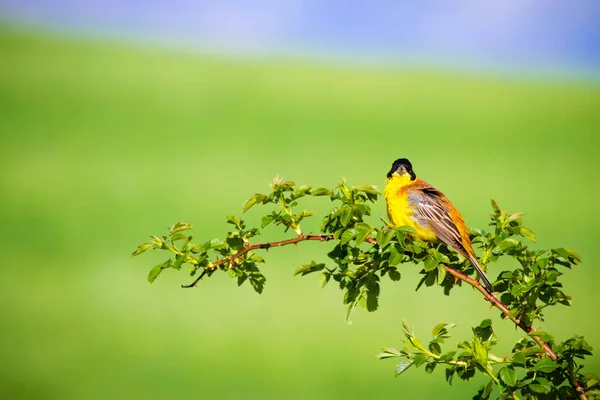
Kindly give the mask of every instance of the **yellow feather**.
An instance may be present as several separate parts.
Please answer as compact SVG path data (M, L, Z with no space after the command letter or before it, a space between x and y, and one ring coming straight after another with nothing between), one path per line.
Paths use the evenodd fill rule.
M437 240L437 236L432 230L417 224L410 216L414 211L410 209L407 194L405 188L413 182L409 174L401 175L394 174L392 177L387 179L387 184L384 190L384 194L387 204L387 210L388 216L394 226L410 226L416 231L416 235L419 239L427 241L433 241Z

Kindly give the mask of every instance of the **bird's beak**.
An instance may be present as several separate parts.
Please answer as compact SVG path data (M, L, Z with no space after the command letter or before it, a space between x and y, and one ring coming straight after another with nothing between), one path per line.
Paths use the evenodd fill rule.
M404 165L400 165L399 167L394 170L393 169L387 174L387 178L389 179L393 177L395 175L400 176L405 175L409 175L411 176L411 180L415 180L416 176L413 171L409 169L405 166Z
M391 173L391 175L396 175L400 176L409 173L404 165L400 165L396 170Z

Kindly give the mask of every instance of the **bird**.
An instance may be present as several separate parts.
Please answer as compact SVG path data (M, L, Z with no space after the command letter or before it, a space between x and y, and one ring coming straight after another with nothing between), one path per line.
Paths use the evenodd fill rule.
M413 236L424 241L431 242L441 241L469 260L473 265L488 292L493 293L493 286L485 274L477 259L469 237L469 231L461 215L444 194L433 186L417 177L409 160L405 158L399 158L393 162L392 166L387 175L384 196L386 200L388 217L394 226L408 226L416 230Z

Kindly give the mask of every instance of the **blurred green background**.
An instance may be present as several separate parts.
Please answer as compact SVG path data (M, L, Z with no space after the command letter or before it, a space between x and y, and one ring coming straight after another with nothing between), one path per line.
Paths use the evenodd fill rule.
M400 378L393 378L394 363L374 359L381 346L401 346L401 319L407 320L423 338L428 338L432 327L441 321L457 323L449 349L483 319L492 318L500 343L495 354L504 355L521 335L472 289L462 287L446 298L438 287L415 290L419 267L404 265L400 283L384 281L378 312L355 311L352 324L346 324L342 295L333 284L320 290L316 276L292 277L295 268L313 259L325 262L329 244L311 243L271 251L266 257L267 286L260 296L247 284L240 288L225 274L217 274L191 291L179 288L190 281L185 273L168 270L151 286L145 279L150 268L163 259L159 253L131 259L129 254L151 234L162 235L172 223L185 219L196 227L192 234L200 241L224 234L226 214L241 214L241 204L255 192L267 191L269 182L277 173L300 184L333 187L342 176L352 184L369 183L382 187L391 162L398 157L410 157L418 174L444 191L461 211L470 227L486 227L491 197L507 210L526 212L525 224L538 234L537 248L568 246L579 251L585 263L564 275L565 291L573 296L573 306L549 310L543 328L562 340L579 333L600 351L597 282L600 276L598 195L600 88L598 82L570 79L502 77L412 69L337 66L298 61L206 57L164 50L35 33L6 26L0 30L0 128L2 134L0 184L3 277L0 283L1 347L0 398L96 399L113 398L464 398L472 396L483 379L446 385L441 368L430 377L422 370L410 370ZM321 214L329 208L328 200L314 199L305 205ZM600 357L585 362L586 371L600 373ZM490 276L515 265L511 260L491 266ZM386 214L382 200L374 208L374 219ZM253 208L247 218L257 221L262 210ZM268 237L288 237L269 227ZM318 230L319 213L308 230Z

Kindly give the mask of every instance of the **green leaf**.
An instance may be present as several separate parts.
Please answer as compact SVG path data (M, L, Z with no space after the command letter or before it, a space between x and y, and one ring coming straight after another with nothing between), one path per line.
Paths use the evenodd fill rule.
M539 393L546 394L550 393L553 387L553 384L546 379L542 377L537 377L536 380L529 384L528 387L533 391Z
M152 243L157 247L161 247L163 242L164 241L160 239L156 236L152 235L151 237L152 239Z
M242 237L232 237L226 239L227 244L233 249L236 250L240 250L244 248L245 247L245 243Z
M427 361L428 357L424 354L420 353L415 353L417 354L413 354L413 362L416 367L418 367L425 363Z
M393 269L388 272L388 274L389 276L392 281L399 281L401 278L401 273L395 269Z
M309 193L310 193L311 187L311 186L306 185L302 185L297 188L295 192L295 197L297 198L305 195Z
M196 244L192 246L191 251L193 253L200 253L208 249L204 246L206 246L206 244Z
M263 194L257 193L249 199L244 203L242 209L244 213L248 210L258 202L262 202L263 201L268 197Z
M350 201L352 196L352 193L346 182L345 178L342 178L342 180L338 187L342 193L344 197L347 201Z
M487 319L483 321L482 322L479 326L472 328L472 330L476 337L480 339L482 343L483 342L486 342L492 338L493 334L493 330L491 326L491 320Z
M162 264L158 264L160 265L155 266L150 272L148 276L148 281L151 283L153 283L155 279L159 276L162 271Z
M499 371L500 379L508 386L515 386L517 382L517 374L515 369L511 366L508 366L503 368Z
M265 281L266 283L266 279L263 274L258 273L254 273L249 276L249 279L250 283L256 292L260 294L263 292Z
M555 249L551 249L551 252L560 256L566 259L568 259L568 252L563 248L553 248Z
M378 230L376 236L376 243L381 247L379 248L383 248L383 246L381 244L384 239L385 235L385 231L383 230Z
M446 362L452 359L456 353L456 351L451 351L449 352L444 354L440 356L441 357L437 360L440 362Z
M248 260L253 262L256 263L265 263L265 260L261 257L257 255L254 253L247 253L249 254L247 258Z
M500 213L501 210L500 209L496 202L492 199L491 198L491 203L493 210L494 208L495 213Z
M437 364L438 363L432 362L428 363L427 363L425 367L426 372L430 374L433 372Z
M361 244L368 237L369 237L372 231L372 227L369 225L363 222L362 222L355 225L356 235L356 244L357 246Z
M376 358L383 359L397 357L399 357L401 354L397 349L389 347L382 347L382 352L375 356L378 357Z
M325 263L321 263L317 264L314 260L310 262L312 263L303 265L297 269L294 273L294 276L301 274L303 276L313 272L320 271L325 268Z
M554 341L554 337L552 335L542 331L533 331L528 334L530 336L534 336L538 337L542 340L547 342L551 342Z
M353 215L352 210L348 207L343 207L342 216L341 214L340 221L343 226L347 226L349 223Z
M361 184L355 187L359 191L367 193L376 195L380 195L381 194L377 187L372 185L366 184Z
M465 380L465 381L469 380L474 377L476 370L474 367L461 367L456 370L457 374L461 380Z
M415 336L414 333L413 329L410 327L406 321L402 320L403 329L404 333L407 338L411 338Z
M456 370L456 366L450 366L446 368L445 373L445 378L449 385L452 385L454 375L455 375Z
M507 249L513 247L517 246L519 243L517 240L510 238L506 238L508 239L505 239L498 244L498 248L502 251Z
M237 281L237 285L240 286L247 280L248 276L249 275L243 274L241 275L239 275Z
M231 215L228 215L226 218L226 222L235 226L239 228L241 223L239 218L235 216Z
M487 328L492 326L492 322L491 319L485 319L480 323L479 327L483 328Z
M581 263L581 258L579 254L574 250L570 248L556 248L551 250L552 253L558 255L563 258L567 260L572 262L573 264L577 264ZM570 260L573 259L572 261Z
M427 257L424 262L424 267L425 271L429 272L436 268L439 262L436 258L430 255L430 256Z
M512 360L512 362L513 364L524 365L526 364L526 357L524 353L522 352L516 352L513 357Z
M171 236L171 241L174 242L179 240L183 240L188 238L188 236L186 234L182 233L176 233Z
M395 246L390 246L390 250L389 265L392 266L398 265L402 260L403 254L398 250L397 245L393 245Z
M391 230L381 230L377 232L376 241L380 248L384 248L387 244L389 244L395 235L395 231Z
M181 252L172 245L168 243L165 243L164 245L164 249L165 248L173 253L177 255L181 254Z
M199 264L199 260L191 256L187 256L185 260L185 263L188 263L194 265L194 266Z
M331 275L330 273L321 273L319 277L319 286L322 288L327 284L330 279Z
M441 348L440 344L434 341L430 342L428 347L431 352L436 355L440 355L441 353Z
M436 337L442 330L447 330L447 326L449 326L449 324L445 323L440 323L435 326L432 331L432 336Z
M148 276L148 282L153 283L155 279L159 276L162 271L163 270L171 267L172 260L170 259L154 267L150 272Z
M445 278L447 272L444 266L440 264L438 264L437 269L437 283L441 285Z
M342 245L347 243L355 237L357 233L355 229L349 229L345 231L344 231L341 237L340 243L342 244Z
M409 360L402 360L396 365L395 370L395 375L396 377L400 375L404 372L411 366L413 365L413 362Z
M591 388L595 386L600 382L598 378L595 374L591 373L588 373L584 374L584 382L587 388Z
M269 225L274 219L274 215L270 214L263 216L261 220L261 228L263 228Z
M422 278L419 282L416 289L418 291L420 287L424 284L428 287L433 286L436 282L438 275L438 270L436 269L435 271L425 272Z
M512 214L507 217L507 221L509 222L513 221L517 221L520 223L524 214L525 213L519 212Z
M521 293L526 290L526 286L519 284L513 284L513 285L510 289L510 291L513 296L518 298ZM512 310L516 310L518 309L514 309Z
M173 234L182 231L192 229L192 225L186 222L182 222L184 221L174 224L170 229L170 233Z
M309 217L313 215L313 213L312 211L304 210L297 216L299 216L299 220L303 219L307 217Z
M535 243L536 241L536 237L534 233L529 229L524 227L520 227L519 230L519 234L523 237L525 237L529 239Z
M545 357L541 359L534 365L534 371L549 373L555 370L558 366L557 362L548 357Z
M184 241L182 245L182 249L185 251L187 251L189 243L191 242L192 238L192 236L186 236Z
M413 228L409 226L403 225L405 226L400 226L395 228L396 230L397 231L406 233L411 234L416 234L416 230Z
M565 248L565 251L573 258L577 261L576 264L578 264L582 262L580 255L574 250L570 248Z
M351 316L358 303L358 299L355 299L355 300L351 302L347 310L346 315L346 320L345 318L346 323L351 324L352 324ZM345 302L346 304L348 303L345 298ZM347 294L349 293L348 291Z
M221 248L224 244L224 243L221 239L215 238L211 240L205 245L208 249L212 249Z
M148 250L153 249L154 246L151 244L147 243L143 243L132 253L132 257L137 256L143 253Z
M310 190L310 194L313 196L331 196L332 192L332 191L326 188L318 188Z
M479 389L477 395L473 396L473 400L489 400L490 397L492 392L493 382L494 381L490 381L487 385L482 385Z
M374 291L368 290L366 293L366 309L370 312L376 311L378 307L378 299L379 291Z

